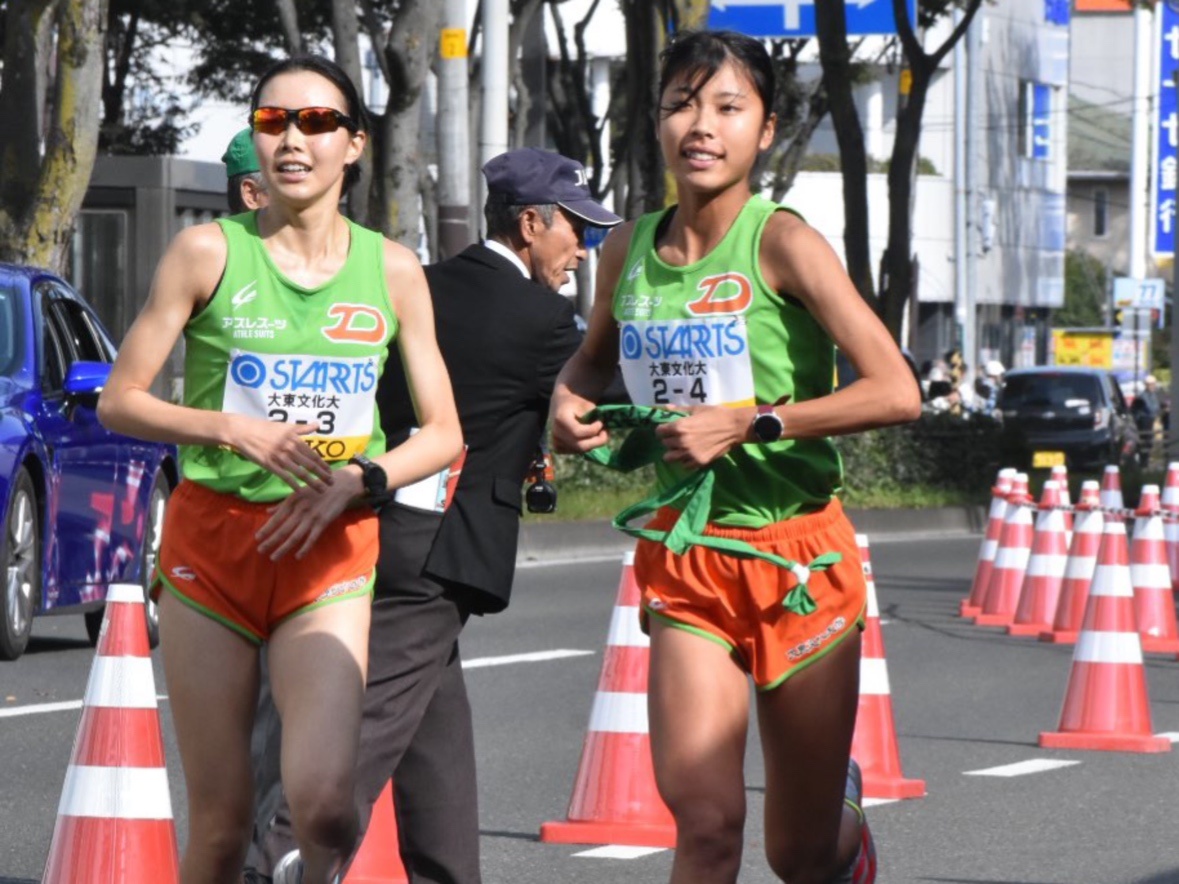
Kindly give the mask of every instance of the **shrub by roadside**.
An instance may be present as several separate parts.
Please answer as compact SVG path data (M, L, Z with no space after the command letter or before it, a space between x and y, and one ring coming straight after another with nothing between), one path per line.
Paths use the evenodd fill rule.
M856 508L916 508L986 503L998 466L998 422L978 415L968 419L942 414L928 414L912 424L837 438L836 443L844 462L845 488L841 498L846 506ZM611 519L620 509L652 493L654 470L648 466L627 475L597 466L577 456L557 455L556 460L557 513L549 516L526 515L526 519Z

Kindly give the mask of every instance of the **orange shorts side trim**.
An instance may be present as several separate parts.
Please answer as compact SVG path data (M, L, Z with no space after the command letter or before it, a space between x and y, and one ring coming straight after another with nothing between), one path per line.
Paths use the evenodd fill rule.
M854 531L837 498L831 500L823 509L757 529L730 528L708 524L706 535L740 539L760 549L806 565L825 552L841 552L843 561L810 575L809 590L819 608L808 616L787 611L781 603L798 581L792 573L763 560L738 558L703 546L693 546L683 555L677 555L658 542L639 540L635 555L635 574L642 591L644 617L655 617L675 627L686 629L728 647L759 689L767 691L825 655L863 622L867 592ZM656 513L647 527L669 531L680 512L665 507Z
M379 544L378 520L370 509L347 509L327 528L304 559L296 559L292 553L275 562L258 552L255 534L268 521L273 503L255 503L211 490L193 481L182 481L169 501L152 589L154 599L164 586L182 601L258 644L269 638L274 628L287 618L327 603L368 595L372 591Z

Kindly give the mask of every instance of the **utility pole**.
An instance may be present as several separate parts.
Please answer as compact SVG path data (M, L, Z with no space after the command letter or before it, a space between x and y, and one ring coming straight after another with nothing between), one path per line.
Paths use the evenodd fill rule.
M969 199L966 180L968 159L966 115L967 107L967 65L965 41L960 39L955 45L953 51L954 98L953 121L954 143L954 243L955 277L955 317L958 334L957 342L963 359L978 376L975 328L976 319L968 310L967 252L968 248L967 228L969 215ZM960 9L955 9L953 14L955 28L964 16Z
M979 72L982 47L981 34L985 12L979 11L966 34L965 100L966 114L963 143L965 191L963 209L966 214L963 236L965 242L964 267L965 286L964 305L965 319L964 328L963 357L977 372L981 371L978 333L979 315L977 307L978 279L978 260L983 238L979 235L982 217L979 189L978 135L983 117L982 106L982 79Z
M468 120L468 86L467 41L465 0L446 0L443 25L440 34L440 55L438 75L438 114L437 121L439 182L438 187L438 227L440 258L446 258L457 254L471 242L469 223L470 171L470 154Z
M509 66L510 0L482 0L483 55L481 69L482 93L482 114L480 144L480 165L508 150L509 86ZM480 206L485 202L485 182L480 181Z

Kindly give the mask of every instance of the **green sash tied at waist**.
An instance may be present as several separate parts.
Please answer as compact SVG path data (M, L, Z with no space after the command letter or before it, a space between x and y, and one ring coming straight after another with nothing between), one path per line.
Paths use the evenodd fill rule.
M681 555L694 545L710 548L738 558L760 559L790 571L798 581L781 603L787 610L800 615L811 614L818 608L808 589L810 575L842 561L842 554L837 552L824 553L806 565L759 549L744 541L705 534L716 475L710 465L691 473L671 487L625 508L614 517L613 526L630 536L663 544L675 554ZM616 451L602 445L583 455L592 462L622 472L629 472L662 459L666 449L656 433L656 426L685 417L688 413L656 407L632 405L599 405L579 419L585 424L600 420L608 430L631 430ZM631 522L668 506L679 508L682 512L669 531L632 526Z

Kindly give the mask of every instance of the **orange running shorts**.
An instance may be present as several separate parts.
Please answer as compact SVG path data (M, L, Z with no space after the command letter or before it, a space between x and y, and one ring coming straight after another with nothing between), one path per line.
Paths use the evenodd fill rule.
M660 543L640 540L635 553L635 574L642 591L642 615L703 636L728 648L739 665L749 672L759 690L772 689L837 646L855 628L862 628L866 604L866 587L854 531L837 498L831 500L823 509L756 529L730 528L709 524L705 534L742 540L762 550L808 565L823 553L839 552L843 559L825 570L811 572L808 587L818 609L803 616L784 609L782 601L798 581L792 572L760 559L744 559L702 546L691 546L683 556L673 553ZM665 507L656 513L647 528L669 531L680 512Z
M257 551L256 532L268 521L273 503L253 503L231 495L215 492L195 482L183 481L172 496L166 513L161 546L151 595L157 599L162 586L186 604L258 644L266 640L276 626L292 616L329 603L371 594L379 545L377 516L368 508L347 509L323 533L306 556L297 560L292 552L275 562Z

